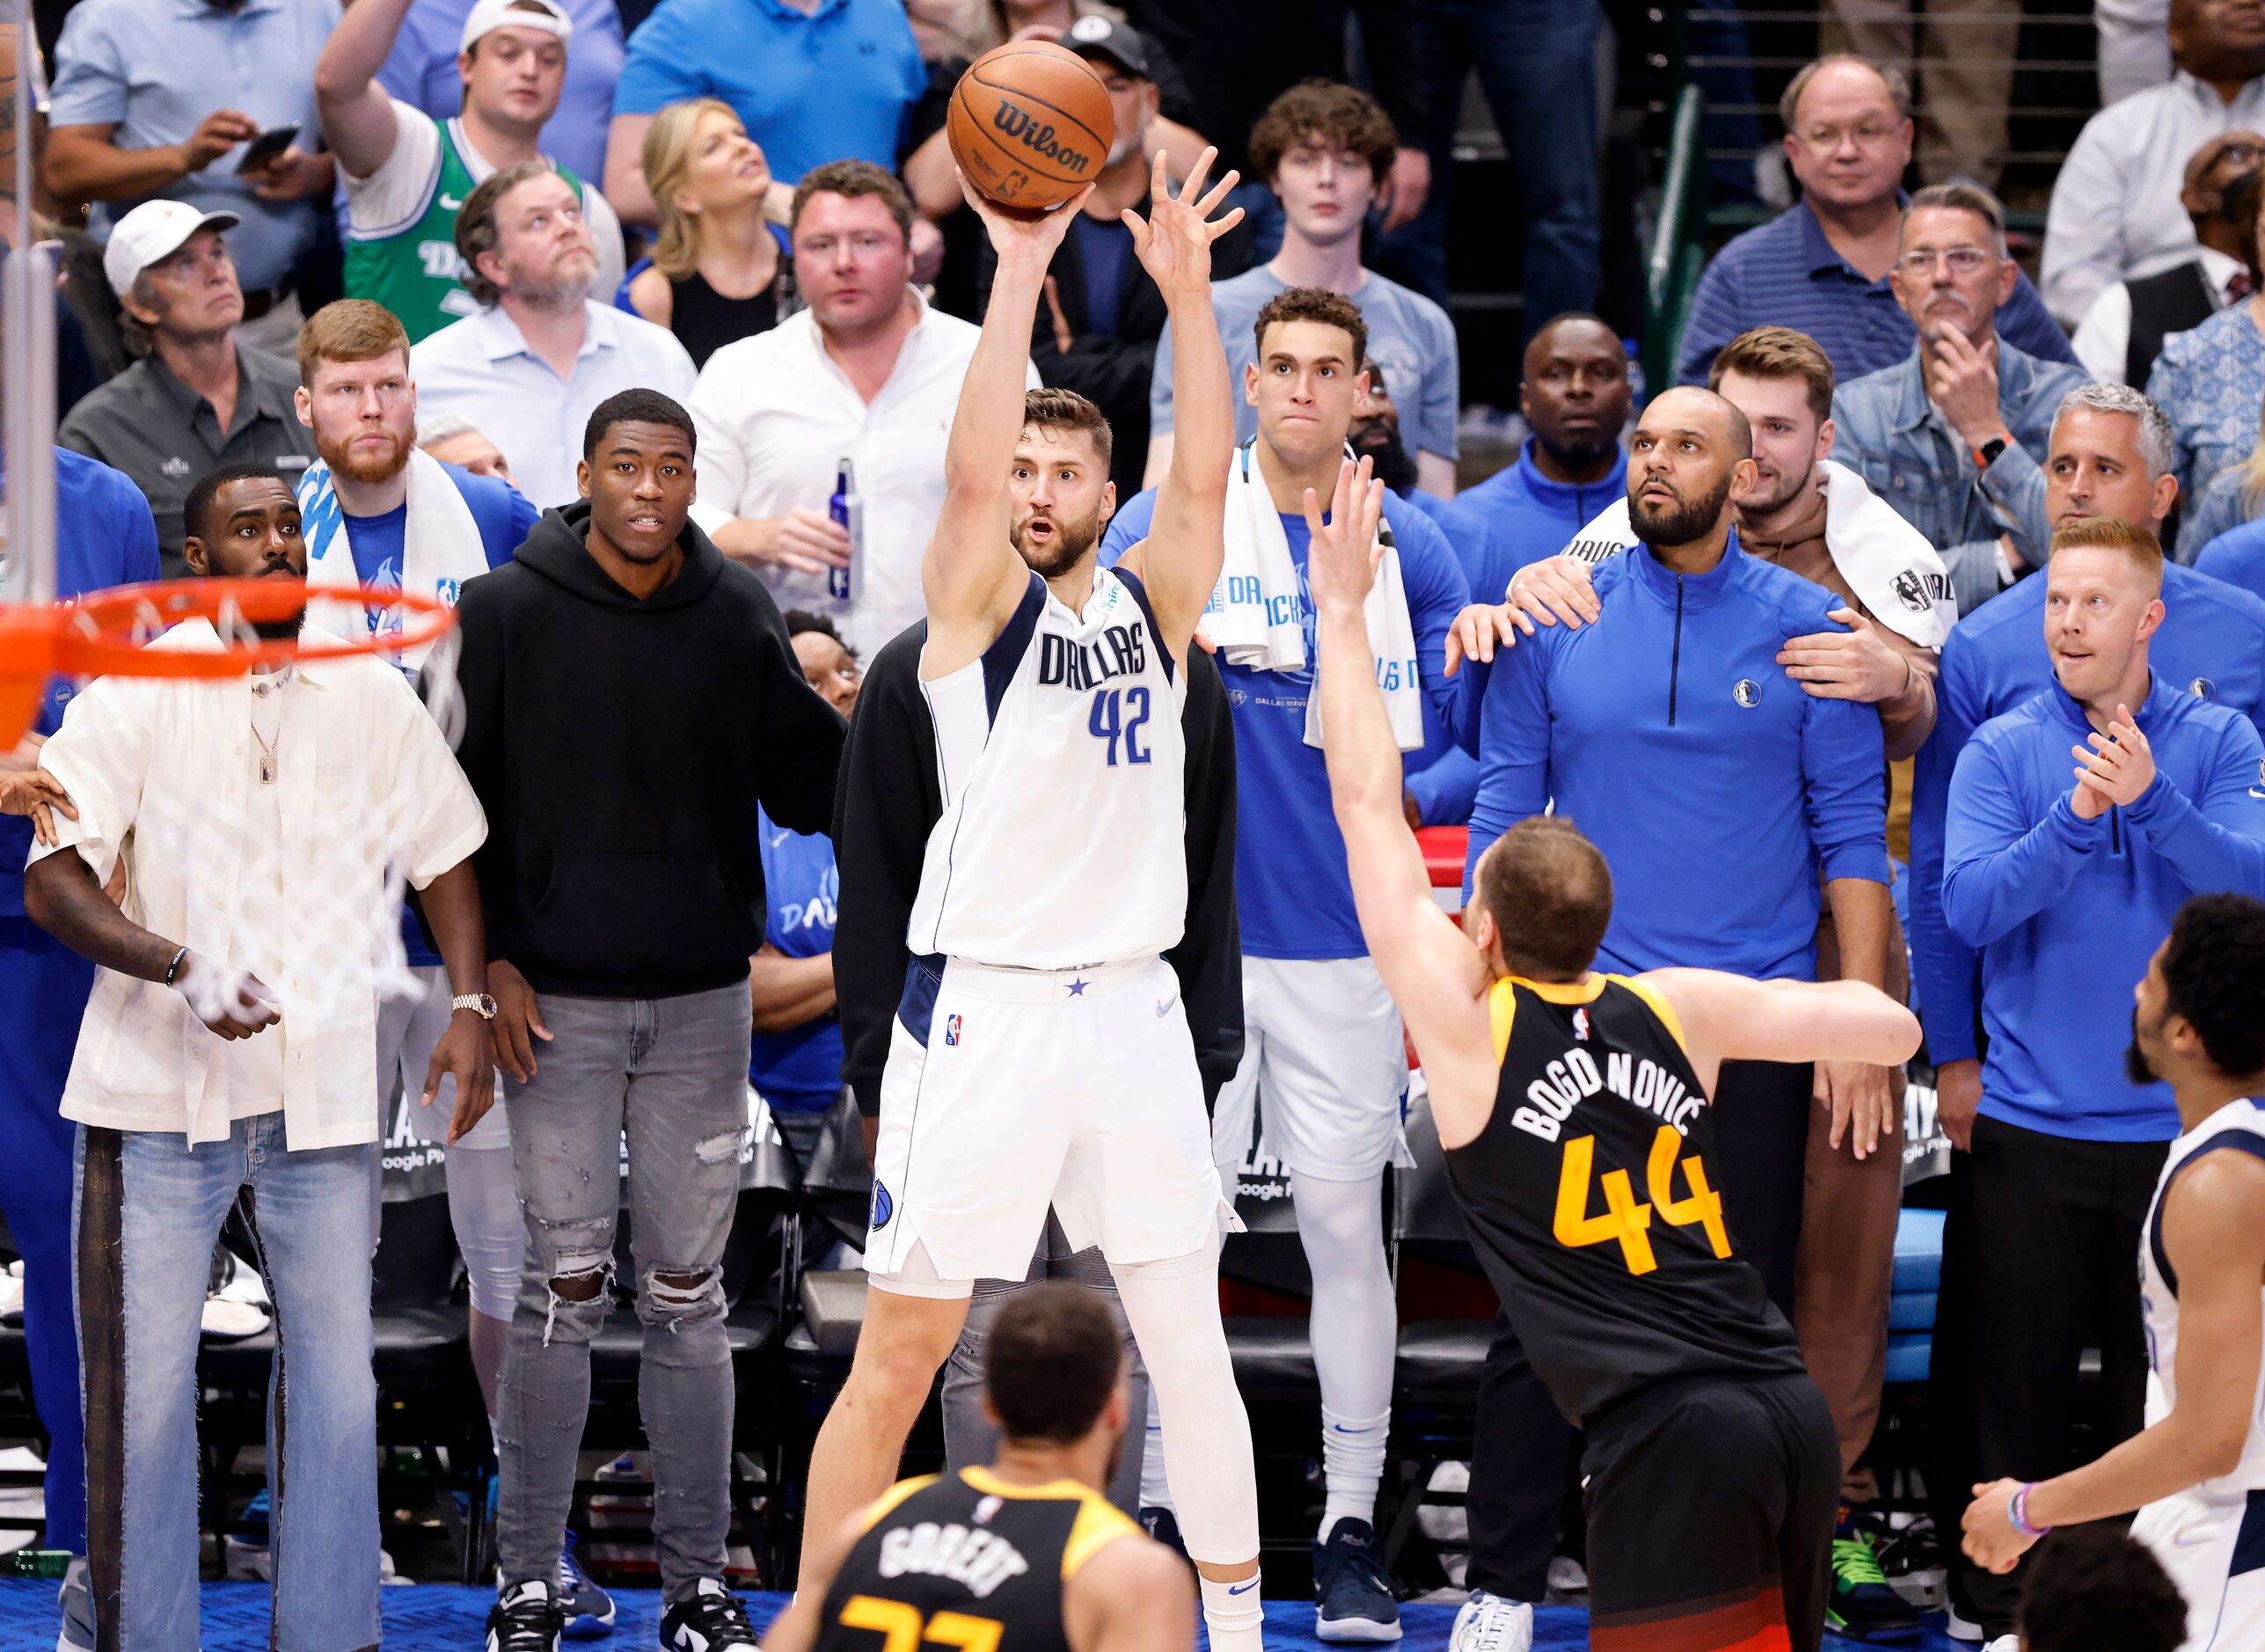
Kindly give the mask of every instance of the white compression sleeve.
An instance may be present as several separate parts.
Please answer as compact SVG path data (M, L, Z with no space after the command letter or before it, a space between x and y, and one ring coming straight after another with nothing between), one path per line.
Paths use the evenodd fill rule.
M1343 1517L1372 1522L1388 1437L1397 1334L1395 1297L1385 1253L1382 1216L1382 1173L1356 1181L1335 1181L1293 1174L1292 1193L1298 1230L1313 1281L1309 1335L1323 1403L1326 1506L1319 1531L1323 1539Z
M1182 1534L1191 1560L1230 1566L1258 1557L1260 1538L1253 1450L1246 1413L1236 1383L1218 1308L1217 1244L1206 1254L1114 1268L1120 1297L1149 1372L1151 1406L1161 1420L1167 1473Z

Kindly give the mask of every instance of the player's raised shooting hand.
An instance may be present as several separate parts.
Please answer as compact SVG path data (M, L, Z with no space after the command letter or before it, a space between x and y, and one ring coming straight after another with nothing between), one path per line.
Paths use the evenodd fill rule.
M1211 216L1240 179L1232 169L1205 194L1204 182L1217 155L1216 148L1207 147L1174 198L1167 175L1165 153L1159 149L1155 157L1151 179L1151 206L1146 221L1129 208L1120 217L1132 236L1140 262L1162 291L1196 292L1209 289L1212 244L1240 223L1245 212L1238 206L1215 220Z
M1384 484L1373 477L1370 459L1342 464L1333 493L1326 523L1314 489L1304 489L1303 508L1309 531L1308 581L1317 612L1326 613L1362 608L1383 557L1377 537Z
M1050 210L1007 208L976 191L955 166L954 172L964 199L980 217L1002 267L1012 265L1046 267L1092 193L1093 184Z

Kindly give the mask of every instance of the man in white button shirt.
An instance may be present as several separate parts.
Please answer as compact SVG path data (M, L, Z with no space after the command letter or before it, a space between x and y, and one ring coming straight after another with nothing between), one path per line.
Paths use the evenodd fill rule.
M2265 9L2252 0L2177 0L2171 9L2170 41L2176 70L2170 82L2123 99L2092 116L2069 152L2051 196L2043 251L2042 289L2049 308L2065 327L2077 327L2099 294L2112 282L2154 274L2191 258L2196 240L2181 195L2188 160L2208 137L2232 129L2265 129Z
M2071 340L2077 356L2096 381L2144 387L2165 336L2196 326L2226 305L2254 291L2250 268L2245 185L2265 157L2265 134L2239 130L2218 134L2198 148L2188 164L2181 200L2193 226L2196 245L2193 257L2153 274L2113 283L2095 297Z
M377 1643L378 1540L370 1284L377 961L370 939L396 932L389 864L419 887L458 1006L423 1078L428 1100L447 1074L457 1079L452 1137L471 1128L493 1100L484 925L470 856L486 837L485 817L435 720L392 663L356 656L204 682L105 676L77 696L40 758L77 808L32 855L26 876L26 915L99 968L60 1110L77 1123L77 1285L88 1429L89 1551L98 1647L192 1648L198 1644L196 1358L208 1257L243 1188L275 1318L276 1413L268 1445L276 1645L343 1650ZM305 577L306 563L293 489L273 468L244 464L215 471L187 500L186 552L194 575ZM210 651L219 638L201 619L170 630L153 648ZM103 890L123 860L122 907ZM296 619L261 633L296 636Z
M919 563L944 500L946 439L979 329L933 309L910 287L912 205L899 181L871 163L830 162L807 173L795 192L791 221L795 274L807 308L771 331L724 346L709 359L688 402L698 428L698 497L691 515L723 552L756 568L779 604L834 618L849 644L870 653L925 615ZM841 458L851 458L861 508L861 554L852 567L849 536L828 514ZM834 595L829 574L848 569L850 596ZM1041 382L1030 366L1026 388Z
M667 329L587 297L599 260L577 189L539 158L503 166L473 189L456 220L456 245L465 267L464 286L482 309L415 343L409 361L424 418L459 415L480 428L504 455L522 493L540 508L563 507L579 497L576 475L585 423L597 406L623 390L653 389L680 401L690 400L698 373L684 348Z

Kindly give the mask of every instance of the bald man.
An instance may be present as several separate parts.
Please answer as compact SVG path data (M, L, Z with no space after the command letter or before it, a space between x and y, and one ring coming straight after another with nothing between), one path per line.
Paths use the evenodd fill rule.
M1470 837L1481 848L1553 802L1604 851L1615 884L1614 910L1596 967L1625 975L1681 962L1760 979L1815 980L1820 906L1828 901L1847 957L1883 958L1889 922L1883 732L1874 705L1803 694L1775 660L1791 638L1845 629L1830 615L1839 597L1740 548L1733 510L1758 484L1746 418L1715 392L1690 387L1660 394L1642 413L1631 444L1626 494L1638 546L1596 568L1598 624L1542 628L1494 657L1481 696L1480 788ZM1732 1227L1781 1312L1791 1314L1813 1075L1808 1064L1728 1062L1716 1088L1724 1204ZM1511 1600L1538 1601L1547 1547L1488 1562L1519 1522L1504 1488L1560 1481L1566 1436L1506 1326L1500 1326L1480 1404L1472 1497L1473 1586ZM1890 1149L1882 1092L1852 1078L1834 1090L1852 1100L1832 1133L1862 1156Z

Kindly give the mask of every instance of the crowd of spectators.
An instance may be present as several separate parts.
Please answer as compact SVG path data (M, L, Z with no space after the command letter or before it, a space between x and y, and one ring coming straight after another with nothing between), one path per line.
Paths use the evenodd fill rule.
M1026 382L1088 397L1112 426L1109 553L1138 538L1174 451L1173 333L1120 216L1216 145L1247 216L1213 249L1213 293L1246 460L1351 445L1377 457L1413 624L1424 738L1406 780L1412 823L1470 827L1472 855L1521 817L1571 815L1610 858L1618 894L1606 968L1702 964L1762 977L1852 976L1916 998L1954 1166L1935 1385L1941 1485L2049 1473L2071 1447L2079 1351L2097 1338L2108 1444L2138 1429L2144 1359L2132 1263L2154 1172L2178 1124L2163 1088L2123 1082L2123 998L2188 894L2265 891L2265 824L2257 806L2265 681L2265 5L2226 0L2101 8L2102 107L2059 170L2036 259L1991 184L2006 146L2013 41L1994 13L1838 4L1778 106L1794 204L1719 247L1697 285L1668 385L1645 404L1601 292L1596 0L657 0L77 1L56 47L40 172L48 211L85 209L106 295L76 276L63 313L94 360L114 330L123 368L68 398L56 440L138 489L164 576L191 573L214 476L251 474L364 486L347 450L322 446L308 344L342 299L397 319L409 407L398 435L513 521L593 508L586 429L602 407L643 429L683 417L690 543L755 573L791 620L798 669L846 715L859 667L924 619L920 559L944 500L946 439L996 270L951 165L943 106L968 59L1013 38L1058 39L1100 77L1118 135L1048 278ZM1725 1209L1832 1405L1853 1505L1879 1411L1905 1107L1900 1071L1732 1063L1722 1071ZM1397 1020L1324 1028L1300 1010L1323 976L1348 1005L1372 985L1303 694L1222 654L1242 793L1236 874L1250 1055L1219 1104L1228 1168L1281 1090L1393 1090L1404 1080ZM1519 448L1491 476L1470 477L1445 230L1462 84L1473 72L1516 168L1524 233ZM761 820L776 932L754 964L755 1084L807 1121L839 1090L830 849ZM1501 1628L1542 1597L1569 1441L1504 1323L1492 1355L1472 1507L1474 1626ZM1390 1347L1373 1187L1398 1140L1389 1129L1358 1166L1290 1162L1317 1306ZM1835 1613L1876 1630L1903 1622L1852 1515L1836 1554ZM1316 1351L1327 1412L1384 1439L1391 1378ZM1445 677L1464 603L1507 607L1516 646ZM2013 1585L1954 1566L1953 1605L1992 1638L2014 1634ZM2152 750L2071 786L2069 749ZM547 1544L563 1491L550 1484L515 1538ZM1284 508L1309 643L1302 530ZM1326 1188L1359 1189L1341 1223Z

